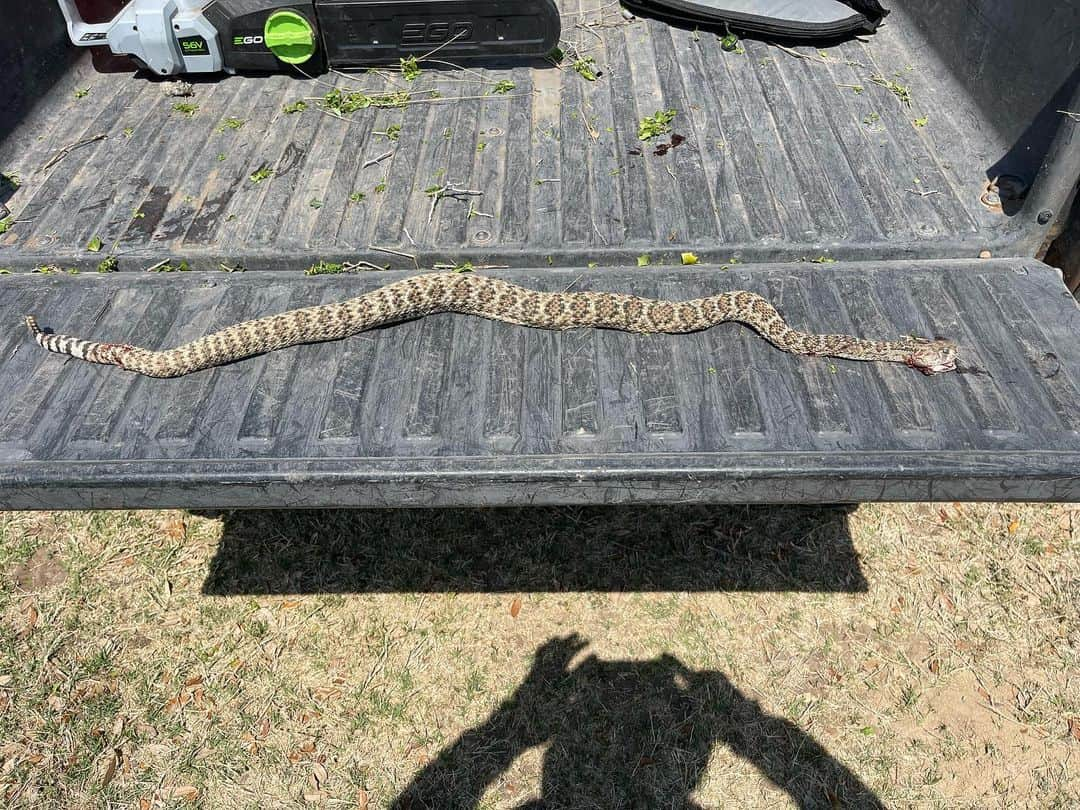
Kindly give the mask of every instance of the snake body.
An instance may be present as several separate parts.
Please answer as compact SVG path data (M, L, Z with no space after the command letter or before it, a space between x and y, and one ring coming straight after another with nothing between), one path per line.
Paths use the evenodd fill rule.
M639 333L689 333L730 321L747 325L780 350L796 354L905 364L927 374L951 371L956 367L956 347L948 341L910 338L888 341L870 340L842 334L815 334L794 330L767 299L750 291L733 291L687 301L654 300L627 294L600 292L538 292L499 279L470 274L434 273L406 278L346 301L302 308L237 324L172 349L157 351L126 344L95 342L42 331L31 315L25 321L38 344L49 351L100 364L109 364L152 377L176 377L298 344L337 340L372 328L437 313L459 313L542 329L603 328Z

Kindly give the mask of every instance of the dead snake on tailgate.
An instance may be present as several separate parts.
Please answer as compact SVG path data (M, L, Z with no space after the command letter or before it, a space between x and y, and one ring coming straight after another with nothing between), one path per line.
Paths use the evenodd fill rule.
M49 351L100 364L110 364L152 377L176 377L298 344L336 340L383 325L439 313L468 314L529 327L557 330L586 327L612 329L638 333L688 333L735 321L748 326L780 350L795 354L904 364L929 375L956 369L956 348L951 342L910 337L890 341L863 339L849 335L808 333L793 329L764 297L750 291L733 291L687 301L653 300L626 294L601 292L538 292L495 278L469 274L433 273L403 279L343 302L307 307L240 323L172 349L157 351L126 344L94 342L42 331L32 315L25 320L37 343Z

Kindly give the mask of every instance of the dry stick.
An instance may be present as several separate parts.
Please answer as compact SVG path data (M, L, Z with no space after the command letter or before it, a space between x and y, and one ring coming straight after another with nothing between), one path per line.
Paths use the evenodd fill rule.
M1064 115L1068 117L1075 122L1080 123L1080 112L1076 112L1065 110L1057 110L1056 112L1060 114Z
M65 158L74 150L101 140L107 139L108 134L99 134L64 147L55 154L39 171L47 171Z
M424 61L427 62L449 66L475 76L478 81L490 84L498 84L498 81L489 78L478 72L449 61L434 59L429 59L425 58ZM439 78L443 80L450 77L444 76Z
M390 248L378 246L373 244L369 244L367 249L398 256L412 260L417 270L419 270L419 264L415 255L407 252L397 250Z
M465 30L460 31L451 38L437 47L420 57L417 57L417 62L425 60L444 48L454 43L458 39L465 35L468 32Z
M816 54L805 54L783 45L773 42L766 43L781 50L797 58L829 64L837 61L830 58L826 58Z
M386 268L364 260L358 260L351 262L344 262L342 265L342 270L349 271L361 267L369 268L368 269L381 271L386 269Z
M364 163L361 168L366 168L373 165L377 164L383 160L393 156L394 152L391 150L375 158L369 160Z
M484 192L480 190L467 189L459 188L452 184L447 184L428 192L432 199L431 207L429 211L428 224L432 221L435 210L438 203L442 198L447 197L459 198L467 196L482 196Z

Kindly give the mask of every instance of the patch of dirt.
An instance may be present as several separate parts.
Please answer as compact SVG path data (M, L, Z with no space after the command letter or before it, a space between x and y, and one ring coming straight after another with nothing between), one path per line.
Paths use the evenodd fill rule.
M1023 796L1031 789L1031 768L1025 764L1025 754L1033 745L1044 744L1036 730L1017 720L1011 720L1006 688L986 690L971 671L960 671L925 693L920 718L902 718L894 724L894 731L924 743L929 748L936 749L937 788L943 796L958 801L972 801L978 791L982 798L990 798L995 792ZM999 709L996 714L988 705Z
M21 590L29 592L39 592L61 584L67 579L67 571L55 551L46 547L39 547L28 560L13 567L12 574L15 583Z

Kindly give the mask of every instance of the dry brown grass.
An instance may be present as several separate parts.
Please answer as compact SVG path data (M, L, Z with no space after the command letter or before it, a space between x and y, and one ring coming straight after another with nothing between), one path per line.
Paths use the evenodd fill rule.
M180 513L12 513L0 516L0 794L14 807L508 807L543 798L547 807L1075 807L1080 790L1080 689L1076 668L1080 635L1080 508L1065 506L937 504L818 508L705 508L270 513L193 516Z

